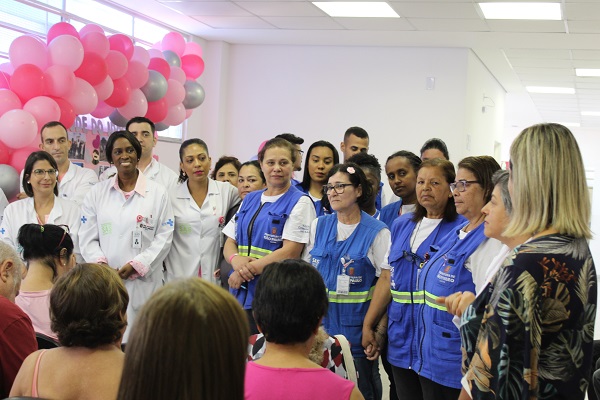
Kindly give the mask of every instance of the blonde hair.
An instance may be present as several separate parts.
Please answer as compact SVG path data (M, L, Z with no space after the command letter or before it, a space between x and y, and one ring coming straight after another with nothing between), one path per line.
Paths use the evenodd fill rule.
M575 138L568 128L556 123L545 123L532 126L523 130L512 144L510 149L513 211L511 219L503 235L507 237L512 237L540 232L552 227L560 233L578 238L591 238L592 234L590 228L591 208L584 167L580 151Z
M151 400L173 399L242 400L244 396L244 379L249 331L246 315L235 298L221 288L197 278L190 278L169 283L161 288L146 302L136 320L126 347L125 361L118 399L140 399ZM223 385L222 379L227 379L227 384Z

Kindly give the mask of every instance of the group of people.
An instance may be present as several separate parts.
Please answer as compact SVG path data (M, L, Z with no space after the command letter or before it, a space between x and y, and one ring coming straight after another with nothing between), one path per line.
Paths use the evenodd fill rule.
M292 134L281 134L261 144L256 161L241 163L234 157L221 157L211 172L212 162L206 142L192 138L181 143L179 176L151 157L156 140L153 122L139 116L128 123L127 130L112 133L106 145L106 158L114 166L85 188L83 199L64 183L66 176L84 176L65 156L69 146L65 128L56 122L42 128L42 151L31 153L22 175L25 198L6 206L0 235L30 266L16 303L31 316L36 331L58 340L65 348L63 352L34 353L24 363L13 394L30 394L35 384L45 384L39 365L49 368L76 347L95 348L87 362L110 362L95 351L106 347L106 358L122 344L128 343L118 398L156 398L156 392L171 398L176 385L182 399L199 392L210 398L241 398L245 392L214 381L197 386L167 384L161 374L143 369L162 359L166 370L180 371L188 358L193 371L195 357L230 358L230 379L244 379L244 368L236 369L250 334L263 333L267 344L264 356L246 367L245 398L304 398L311 397L381 399L384 391L379 372L379 356L391 382L389 396L393 399L583 398L590 382L596 299L596 273L588 245L591 210L581 154L573 134L561 124L541 124L524 129L511 146L509 171L503 171L491 156L468 156L453 167L445 145L439 138L426 141L419 156L404 149L389 156L383 168L395 198L388 205L382 193L381 164L368 152L369 135L359 126L348 129L340 146L343 163L335 146L326 141L315 141L306 152L303 180L295 182L293 172L301 170L303 140ZM120 278L112 293L123 300L110 309L121 311L109 340L87 345L76 340L68 345L53 303L60 283L87 269L110 270L105 280ZM307 356L321 325L328 335L343 335L349 342L358 386L323 372ZM165 342L188 346L179 354ZM64 367L77 368L83 359L74 359ZM208 314L219 321L212 330ZM153 380L135 382L142 373ZM199 320L182 321L198 312ZM227 287L237 302L218 287ZM222 309L206 312L212 303ZM211 381L208 371L196 373ZM220 389L230 397L215 397ZM198 292L184 299L177 294ZM228 324L229 333L218 330ZM58 397L52 391L42 397Z

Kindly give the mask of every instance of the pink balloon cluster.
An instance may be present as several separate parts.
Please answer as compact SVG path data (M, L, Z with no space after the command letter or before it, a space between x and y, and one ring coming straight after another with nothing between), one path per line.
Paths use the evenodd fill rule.
M204 90L195 80L201 75L204 69L201 49L196 43L186 43L181 34L173 32L169 33L150 50L134 45L130 37L122 34L107 36L100 26L93 24L85 25L79 32L71 25L64 21L52 26L48 32L46 44L36 36L26 35L16 38L9 47L9 62L0 65L0 164L8 164L21 171L24 161L20 149L32 150L39 140L39 128L49 121L58 120L68 127L72 126L77 115L90 114L97 118L111 117L111 121L125 121L135 116L146 116L163 128L181 124L204 99Z

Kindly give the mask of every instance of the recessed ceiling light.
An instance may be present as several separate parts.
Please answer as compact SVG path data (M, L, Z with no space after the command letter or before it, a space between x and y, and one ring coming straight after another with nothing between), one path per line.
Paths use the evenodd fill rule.
M478 3L486 19L500 19L523 20L562 20L561 3L552 3L532 2L528 3L506 2L491 2L489 3Z
M531 86L526 86L526 90L531 93L555 94L575 94L575 90L574 88L564 87L553 87Z
M314 4L330 16L335 17L378 17L399 18L400 16L385 2L312 2Z
M576 76L585 77L600 77L600 69L591 69L577 68L575 69L576 73Z
M600 116L600 111L582 111L581 114L583 116Z
M580 123L576 122L557 122L557 123L567 127L580 127Z

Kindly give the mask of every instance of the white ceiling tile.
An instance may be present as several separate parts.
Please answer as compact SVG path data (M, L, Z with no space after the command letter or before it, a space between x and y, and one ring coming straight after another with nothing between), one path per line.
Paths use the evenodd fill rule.
M523 49L508 48L503 50L509 59L513 58L522 58L545 59L554 59L571 60L571 54L569 50L561 49L546 48L538 49L533 49L529 48Z
M569 32L573 34L596 33L600 33L600 24L597 18L596 20L592 21L569 21L568 24L569 28Z
M193 18L215 29L264 29L275 28L274 26L257 17L225 17L203 16L198 16Z
M481 16L478 12L478 6L472 3L424 3L420 1L419 2L399 3L390 3L393 9L397 11L401 17L412 18L428 18L447 19L451 18L462 19L481 19Z
M600 50L572 50L573 59L576 60L600 60Z
M579 89L596 89L594 90L600 89L600 79L599 79L595 81L581 82L577 82L576 84L576 88Z
M412 31L416 29L404 18L333 18L336 22L347 29L352 30L380 31L384 30L395 31Z
M420 31L457 32L455 31L474 32L481 32L490 31L484 20L472 19L428 19L410 18L409 22L413 25Z
M263 17L264 20L276 27L281 29L316 30L337 30L344 28L338 24L331 17Z
M491 30L501 32L511 32L524 33L531 32L554 33L565 33L566 31L563 21L533 21L529 20L525 21L509 20L486 20Z
M166 6L190 16L250 16L251 14L231 2L221 1L200 2L196 1L191 2L174 2L162 3Z
M572 68L541 68L519 67L515 67L514 70L519 75L536 75L542 77L575 77L575 70Z
M594 3L569 3L565 4L565 11L563 17L564 18L569 21L578 20L597 20L600 13L600 3L596 2Z
M519 67L540 68L573 68L573 63L571 60L551 59L520 58L510 58L509 61L511 65L515 68Z
M291 1L287 2L283 1L241 1L236 4L251 13L258 16L284 16L307 17L327 16L324 12L310 2L298 1Z

